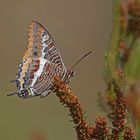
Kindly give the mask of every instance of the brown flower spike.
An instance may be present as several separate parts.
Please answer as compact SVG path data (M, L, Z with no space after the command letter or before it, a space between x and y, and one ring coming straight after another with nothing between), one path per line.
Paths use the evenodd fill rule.
M87 123L84 118L83 115L84 117L83 112L83 110L78 100L77 96L74 95L71 90L68 86L64 84L64 82L57 77L55 77L54 83L54 87L56 94L59 98L61 103L65 105L66 105L66 106L69 110L70 114L69 114L72 118L75 125L75 127L74 127L77 133L77 139L80 140L90 140L92 129L91 127L88 127Z
M125 129L126 125L125 119L126 111L126 104L123 97L121 92L119 88L115 82L113 82L114 86L114 91L116 94L116 99L112 102L114 103L110 104L112 106L113 114L112 112L113 117L112 118L112 122L113 128L108 126L108 122L106 118L100 117L97 118L94 126L91 127L89 126L84 118L84 115L83 110L81 106L77 97L73 94L71 88L66 85L65 84L59 77L55 77L54 82L54 90L59 98L61 103L66 106L69 110L70 114L69 114L72 118L75 125L75 129L77 134L77 139L80 140L119 140L119 135L121 134L125 138L129 137L133 140L134 136L131 129ZM123 133L123 130L125 130L125 133ZM110 131L112 131L111 135L110 132Z
M103 140L107 139L110 140L110 136L109 132L108 123L107 119L102 117L103 118L99 117L96 119L96 124L93 128L93 132L91 138L91 139L96 140Z
M112 138L113 140L117 140L119 139L119 135L121 134L124 129L126 124L125 120L126 112L126 103L123 96L121 91L117 84L116 85L115 81L113 81L114 89L114 91L116 95L116 99L113 101L112 102L114 103L109 103L110 106L111 104L112 110L113 112L111 113L110 118L111 118L113 127L112 132Z
M133 131L130 127L127 127L124 132L123 137L124 140L135 140L136 139L135 135Z

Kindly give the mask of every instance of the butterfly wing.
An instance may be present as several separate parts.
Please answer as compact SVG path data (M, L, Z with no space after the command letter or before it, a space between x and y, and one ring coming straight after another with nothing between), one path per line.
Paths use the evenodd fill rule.
M36 76L37 79L34 84L34 89L35 93L39 94L43 94L41 93L45 92L44 94L46 95L50 93L53 89L52 90L53 80L55 76L60 76L60 77L65 73L64 69L63 69L59 67L54 63L51 62L47 60L45 64L42 72L40 76L38 77L37 73Z
M29 37L29 42L28 49L25 54L24 58L27 58L29 53L31 49L33 50L33 54L38 57L44 59L46 59L52 62L53 63L57 64L59 67L64 68L65 68L64 63L58 50L56 46L56 43L55 42L48 31L39 23L35 21L34 21L29 24L29 29L28 33Z
M23 88L28 86L34 90L35 94L40 94L44 91L46 90L46 91L50 89L52 85L51 85L53 77L56 75L58 75L62 77L62 80L66 73L66 69L64 65L64 63L59 52L53 39L49 33L40 23L34 21L29 24L28 34L29 38L28 43L28 47L24 55L23 60L19 67L19 71L17 75L17 78L19 82L20 83L19 88ZM59 75L58 73L59 71Z

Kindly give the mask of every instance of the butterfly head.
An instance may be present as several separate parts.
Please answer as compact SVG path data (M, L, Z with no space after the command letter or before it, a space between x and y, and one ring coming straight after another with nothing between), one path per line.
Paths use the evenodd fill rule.
M72 69L68 69L66 75L64 79L65 83L69 83L71 79L75 74L75 71Z

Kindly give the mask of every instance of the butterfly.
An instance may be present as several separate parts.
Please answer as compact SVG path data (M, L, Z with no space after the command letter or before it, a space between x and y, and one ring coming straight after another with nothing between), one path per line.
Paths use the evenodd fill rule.
M68 69L67 70L65 66L56 44L49 32L39 23L35 21L31 21L29 25L28 30L28 47L20 64L18 68L18 72L14 81L16 84L17 88L17 92L8 95L10 96L16 94L21 98L25 99L26 98L34 97L36 96L45 97L50 93L53 91L53 85L54 77L57 76L61 78L65 83L69 83L71 78L74 76L74 72L73 67L82 59L91 52L85 55L78 61L75 64L72 68Z

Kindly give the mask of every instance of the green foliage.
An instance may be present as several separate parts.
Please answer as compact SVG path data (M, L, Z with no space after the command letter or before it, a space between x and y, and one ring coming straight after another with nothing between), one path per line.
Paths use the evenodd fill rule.
M110 79L115 76L113 76L116 69L116 65L117 61L116 63L117 60L116 60L118 53L118 45L120 38L120 32L121 34L119 18L120 12L120 0L117 0L115 3L114 11L113 24L113 29L111 39L111 43L109 48L108 49L107 53L105 55L104 73L104 76L106 80Z
M134 83L136 80L140 79L140 43L138 40L134 47L132 52L131 53L129 60L126 64L125 69L125 74L129 83L130 84Z

